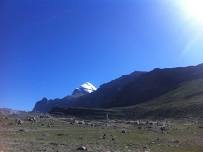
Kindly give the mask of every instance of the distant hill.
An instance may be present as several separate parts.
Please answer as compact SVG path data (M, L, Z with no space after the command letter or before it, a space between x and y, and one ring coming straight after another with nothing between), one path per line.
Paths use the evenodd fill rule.
M6 108L0 108L0 115L4 115L4 116L16 114L22 113L25 111L20 111Z
M149 72L137 72L127 75L103 85L96 91L90 94L85 95L75 99L61 99L52 102L56 104L51 108L52 112L55 108L61 109L81 107L90 108L96 108L113 109L124 114L129 117L147 117L151 116L164 117L177 117L186 115L197 116L202 114L201 110L199 110L203 108L203 86L203 64L199 64L201 65L194 66L174 68L159 69L155 69Z

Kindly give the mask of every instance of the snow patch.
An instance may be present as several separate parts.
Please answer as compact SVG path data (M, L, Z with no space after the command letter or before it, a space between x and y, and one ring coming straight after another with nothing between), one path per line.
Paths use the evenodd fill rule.
M74 90L72 95L82 95L91 93L97 90L97 89L92 83L88 82L85 83L79 86L81 87L77 88Z

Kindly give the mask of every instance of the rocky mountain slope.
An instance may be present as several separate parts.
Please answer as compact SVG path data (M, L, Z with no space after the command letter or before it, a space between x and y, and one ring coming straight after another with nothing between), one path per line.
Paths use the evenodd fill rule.
M59 105L68 104L68 102L74 101L78 98L85 95L92 93L98 89L95 86L89 82L87 82L83 84L79 87L75 89L74 90L72 94L72 95L67 96L62 99L56 99L52 100L52 99L49 100L45 97L41 100L36 103L34 108L33 111L43 112L47 112L51 110L53 107L57 107Z
M166 93L158 97L147 102L137 104L132 106L124 107L107 108L103 109L91 108L53 108L51 113L63 113L67 115L72 115L85 118L91 119L105 119L106 113L108 113L111 119L139 119L148 118L154 119L177 118L189 118L194 117L199 118L203 118L203 77L202 79L198 79L182 83L177 88Z
M171 105L175 105L181 103L187 102L193 103L193 98L187 98L187 96L191 96L192 93L196 98L196 95L201 95L201 87L197 87L195 91L191 89L193 85L182 85L185 84L198 84L198 81L201 82L200 79L203 79L203 64L199 64L201 65L194 66L174 68L159 69L155 69L149 72L136 72L129 75L123 76L120 78L110 82L103 85L93 93L84 95L76 98L71 97L67 98L54 100L50 102L42 104L43 109L50 109L48 111L56 107L61 108L79 107L92 108L105 108L111 109L117 107L121 107L121 109L126 109L122 107L135 107L133 108L127 108L127 112L129 110L138 112L144 116L148 110L152 110L151 106L154 105L154 107L161 105L168 107L167 104ZM173 92L180 88L181 85L184 89L179 92L184 94L183 98L182 96L177 96L176 100L172 100L173 96L172 92ZM39 105L35 105L35 110L42 111ZM203 103L200 96L197 103ZM164 110L162 112L160 108L160 112L157 114L163 114ZM186 90L191 90L188 92L183 92ZM52 108L47 108L50 104ZM182 106L177 106L180 108ZM183 113L185 112L183 109ZM191 99L191 101L188 100Z

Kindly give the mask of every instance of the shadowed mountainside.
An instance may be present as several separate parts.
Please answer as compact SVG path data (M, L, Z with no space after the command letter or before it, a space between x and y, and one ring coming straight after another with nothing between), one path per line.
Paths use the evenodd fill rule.
M71 97L52 101L47 101L46 104L39 102L37 104L42 104L46 109L46 105L51 105L51 109L50 107L49 110L59 108L57 109L63 108L64 109L72 107L99 108L105 108L111 109L117 107L121 107L119 111L123 112L129 116L133 115L145 117L150 115L150 112L156 116L160 115L165 116L174 116L175 112L179 116L185 113L193 113L195 110L200 113L199 107L200 109L202 105L201 96L203 91L200 86L194 89L191 89L198 84L202 84L203 74L203 64L199 64L201 65L194 66L175 68L159 69L155 69L149 72L138 72L122 77L111 82L103 85L96 91L92 93L76 98ZM176 96L175 100L173 92L179 92L179 94L183 93L183 96ZM194 104L197 100L194 99L198 96L198 104ZM35 110L39 110L38 105L36 105ZM131 107L129 108L121 108L123 107ZM185 92L186 89L189 92ZM134 112L138 113L140 114L135 114ZM180 107L178 105L181 103ZM189 106L185 106L189 104L190 102ZM168 105L173 105L171 107Z
M155 119L172 118L176 118L203 117L203 79L194 80L184 83L180 84L177 88L159 97L147 102L138 104L133 106L125 107L120 107L107 109L85 108L53 108L51 112L53 114L59 114L72 115L85 118L92 119L105 119L106 114L108 113L110 119L129 119L150 118Z
M104 84L96 91L90 94L86 94L82 96L77 96L73 95L71 96L67 96L61 99L48 100L47 98L43 98L43 99L37 102L33 110L33 111L46 112L50 111L52 108L57 107L72 107L83 106L83 100L85 100L84 102L84 106L87 107L100 107L98 106L102 103L96 102L91 102L89 99L95 100L95 98L100 98L100 100L105 101L105 99L110 97L113 98L128 84L132 82L135 78L145 73L146 72L142 72L136 71L129 75L125 75L119 78L108 83ZM80 101L81 99L81 103Z

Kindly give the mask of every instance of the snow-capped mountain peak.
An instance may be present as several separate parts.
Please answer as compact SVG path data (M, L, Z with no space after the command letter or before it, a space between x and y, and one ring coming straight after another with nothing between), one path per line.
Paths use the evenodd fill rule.
M87 82L83 84L79 87L82 88L85 90L89 93L91 93L97 90L97 89L94 85L89 82Z
M91 93L97 90L97 89L94 85L89 82L87 82L85 83L79 86L81 87L77 88L74 90L72 95L82 95Z

